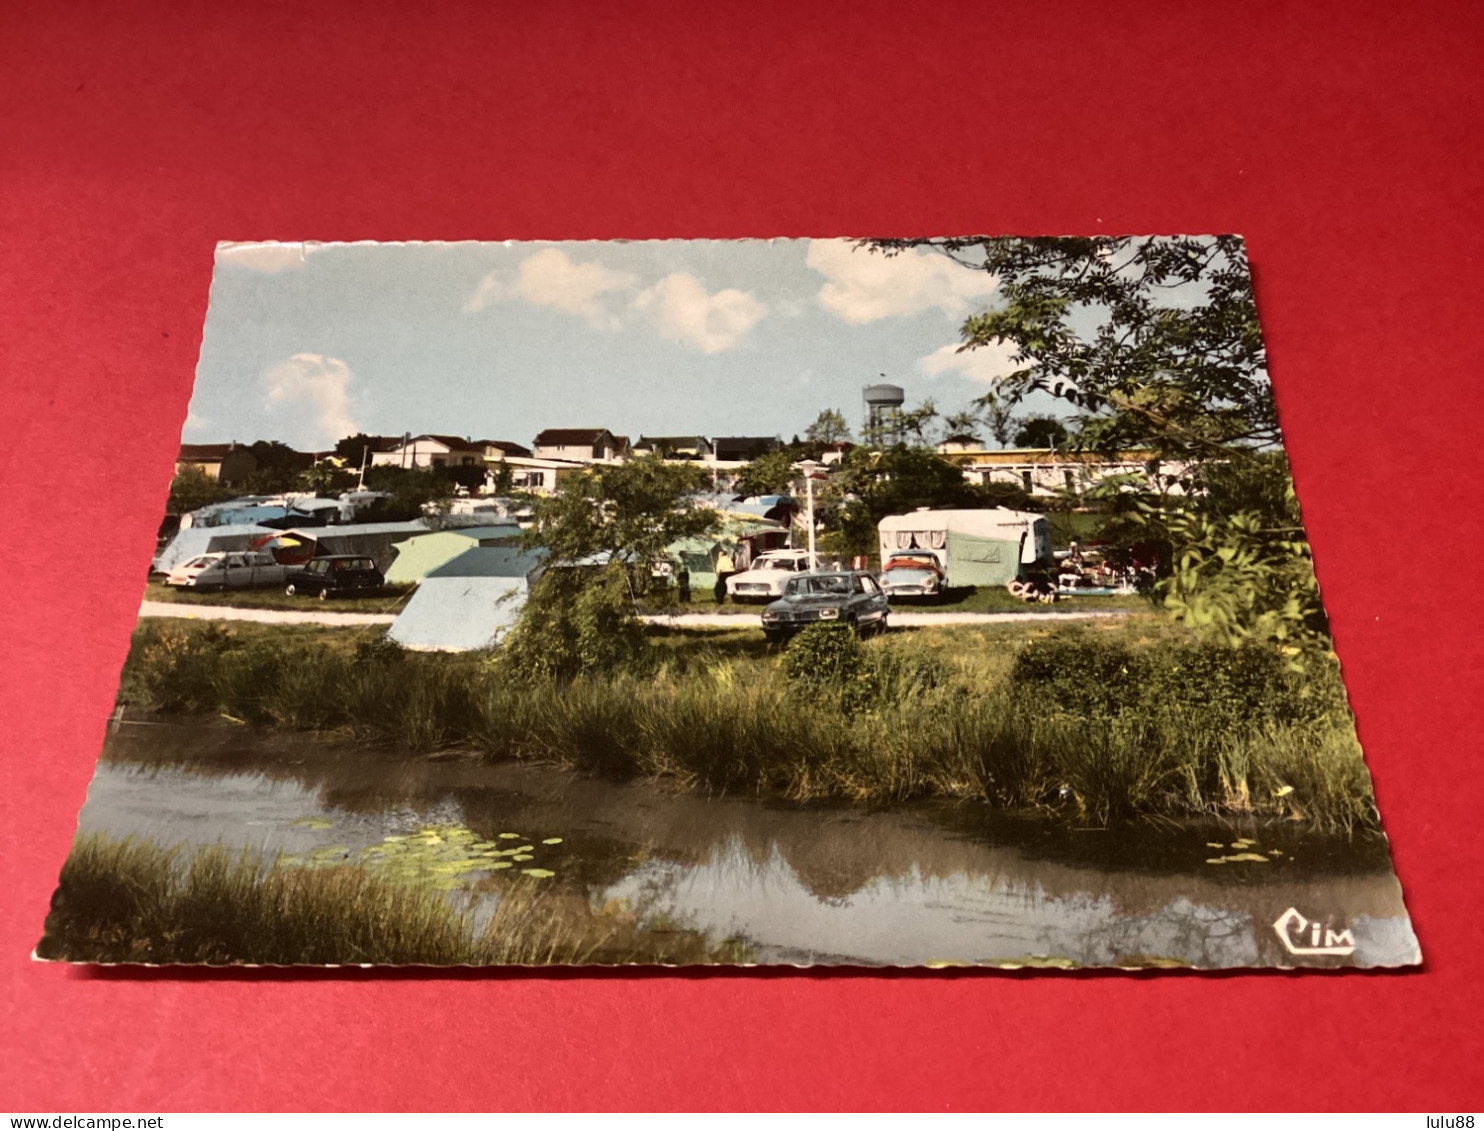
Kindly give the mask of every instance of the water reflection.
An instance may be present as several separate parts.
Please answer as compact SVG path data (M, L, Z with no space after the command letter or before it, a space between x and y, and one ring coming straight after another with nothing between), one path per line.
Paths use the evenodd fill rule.
M148 836L162 844L223 844L306 858L339 850L357 860L435 829L457 829L483 853L524 845L553 888L596 907L617 902L649 917L702 930L715 939L742 937L760 962L855 964L988 963L1237 966L1293 964L1270 925L1290 906L1349 925L1357 938L1353 956L1302 958L1304 965L1389 965L1416 962L1416 946L1383 841L1340 842L1284 828L1237 831L1212 824L1181 829L1090 832L1005 817L973 805L934 804L872 812L854 808L800 807L678 793L650 783L614 784L551 768L454 756L407 759L389 751L240 728L125 723L111 731L79 831ZM441 886L493 894L490 868L442 860ZM1251 859L1216 867L1205 862L1224 853Z

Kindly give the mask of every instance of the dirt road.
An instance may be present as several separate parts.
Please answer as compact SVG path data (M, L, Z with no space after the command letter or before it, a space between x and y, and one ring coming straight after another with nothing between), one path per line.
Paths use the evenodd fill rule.
M261 623L308 624L340 626L389 625L395 619L393 615L339 612L257 609L144 601L140 608L140 616L252 621ZM1062 612L933 612L895 610L890 615L890 624L899 627L940 626L974 624L1052 622L1119 618L1129 615L1126 610L1079 610ZM642 618L646 623L681 628L708 627L758 628L759 620L751 614L686 613L675 615L647 615Z

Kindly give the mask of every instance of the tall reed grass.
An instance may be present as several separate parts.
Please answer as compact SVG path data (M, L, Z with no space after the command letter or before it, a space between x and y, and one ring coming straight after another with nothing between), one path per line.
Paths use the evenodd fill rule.
M342 729L419 751L454 745L478 748L490 757L540 759L615 777L664 776L711 791L781 794L791 798L890 803L930 796L976 797L1007 808L1054 807L1089 823L1213 813L1244 813L1300 819L1328 832L1376 827L1370 782L1337 681L1287 705L1279 680L1271 694L1248 695L1249 672L1238 681L1211 673L1212 656L1178 653L1166 664L1201 670L1140 679L1124 697L1092 694L1053 665L1037 677L1034 644L987 679L982 660L889 637L863 648L862 661L837 683L790 680L777 656L692 652L651 676L584 677L562 685L523 681L479 656L406 654L382 646L342 647L258 634L241 636L202 625L147 624L138 630L120 695L155 712L219 713L252 723L315 730ZM1151 662L1133 636L1110 643L1054 635L1056 649L1128 648L1133 667Z
M311 870L212 845L188 857L180 847L168 851L148 840L80 837L65 862L38 953L41 958L82 962L308 965L495 965L652 962L657 963L733 962L747 959L746 952L728 941L713 946L704 935L665 924L655 932L619 908L591 909L585 899L540 888L542 881L515 879L505 886L495 913L482 929L438 892L373 876L355 866Z

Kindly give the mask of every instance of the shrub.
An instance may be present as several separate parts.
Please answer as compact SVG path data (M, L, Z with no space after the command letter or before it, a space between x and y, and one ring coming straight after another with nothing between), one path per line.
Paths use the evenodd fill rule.
M856 678L866 669L865 651L850 626L841 624L818 623L804 628L788 642L784 657L786 674L790 680L813 685L837 685Z
M1135 648L1123 642L1101 639L1080 629L1055 634L1027 645L1017 656L1011 671L1011 687L1049 701L1064 711L1087 718L1152 717L1173 712L1202 718L1207 724L1227 728L1342 720L1345 713L1344 692L1335 663L1297 673L1277 650L1257 645L1231 647L1209 641L1158 648Z
M535 586L516 623L503 644L496 664L509 676L570 681L579 675L644 671L654 662L641 622L636 617L624 569L615 564L600 569L569 567L548 569Z

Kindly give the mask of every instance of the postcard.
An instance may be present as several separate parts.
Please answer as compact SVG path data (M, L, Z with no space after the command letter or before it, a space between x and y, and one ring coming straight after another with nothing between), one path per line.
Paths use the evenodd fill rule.
M225 243L218 246L197 376L149 578L101 757L37 948L38 958L81 963L386 965L739 964L1083 968L1401 967L1421 962L1358 743L1284 454L1243 240L1233 235L458 243Z

